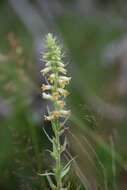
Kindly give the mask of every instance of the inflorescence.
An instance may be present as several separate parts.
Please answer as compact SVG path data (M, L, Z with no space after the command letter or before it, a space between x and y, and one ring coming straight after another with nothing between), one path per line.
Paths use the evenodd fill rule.
M56 39L49 33L46 37L46 47L47 51L48 52L43 55L42 60L46 62L45 64L45 68L41 70L42 75L45 77L46 84L43 84L41 88L43 92L42 93L43 100L44 99L52 101L54 109L51 112L48 108L48 115L44 115L44 120L52 121L51 122L53 131L55 135L52 140L48 135L45 130L44 130L48 138L51 142L53 147L53 151L50 151L51 155L55 160L56 164L56 167L52 170L53 172L42 174L39 175L46 176L52 189L55 190L66 190L68 189L63 187L63 181L62 183L63 178L68 172L70 168L70 160L64 167L61 163L61 153L65 151L67 142L65 137L63 144L61 146L60 141L60 136L64 133L65 129L63 126L67 120L71 112L70 110L66 110L65 107L66 106L65 99L68 94L68 92L65 88L69 83L71 79L71 77L67 77L66 74L67 74L67 70L65 69L65 65L62 60L64 56L62 55L61 48L60 46L56 44ZM50 174L54 176L56 180L56 184L55 185L50 177ZM61 122L60 118L63 118L63 122Z
M69 83L71 79L71 77L67 77L66 75L67 73L67 69L66 71L65 66L62 60L63 56L62 54L61 56L61 47L57 45L56 44L55 38L52 37L52 34L48 34L47 37L47 46L48 52L43 56L43 60L46 62L45 67L45 68L41 70L41 72L43 76L47 76L46 80L48 84L43 84L41 88L43 92L42 95L43 99L51 100L53 102L54 106L54 111L49 114L51 115L47 116L45 114L44 118L45 120L49 120L58 119L61 117L65 117L71 114L70 110L65 110L64 108L66 104L65 102L65 98L68 94L68 91L64 89ZM50 91L50 93L46 93L45 91Z

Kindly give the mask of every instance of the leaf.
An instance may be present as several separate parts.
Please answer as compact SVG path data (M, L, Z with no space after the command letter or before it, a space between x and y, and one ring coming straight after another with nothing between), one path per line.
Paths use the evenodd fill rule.
M57 151L55 142L55 138L54 137L52 142L53 144L53 153L55 154Z
M63 178L69 171L71 165L68 166L68 167L61 172L61 178Z
M53 190L57 190L57 188L53 183L50 177L51 176L46 176L48 181L50 185Z
M64 143L61 147L61 151L60 149L61 154L66 148L67 142L66 136L64 142Z
M76 156L70 160L65 166L63 169L65 170L71 163L72 161L76 159L77 156Z
M63 127L69 118L71 116L69 116L65 118L64 122L61 123L60 127Z
M50 173L38 174L40 176L46 176L53 175L54 177L54 173L51 173L50 171Z
M51 113L48 106L47 105L47 110L50 117L51 115Z
M43 128L45 134L50 142L52 143L52 140L49 136L45 129Z
M63 134L65 130L64 129L59 131L59 136L61 136Z

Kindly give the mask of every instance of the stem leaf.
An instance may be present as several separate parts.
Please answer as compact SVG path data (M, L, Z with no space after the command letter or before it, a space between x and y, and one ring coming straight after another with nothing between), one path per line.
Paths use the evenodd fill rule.
M45 176L54 175L54 173L46 173L42 174L37 174L40 176Z
M68 166L68 167L61 172L61 178L62 178L69 172L70 168L71 165Z
M45 129L43 127L43 130L48 139L52 144L53 141L52 140L49 136Z

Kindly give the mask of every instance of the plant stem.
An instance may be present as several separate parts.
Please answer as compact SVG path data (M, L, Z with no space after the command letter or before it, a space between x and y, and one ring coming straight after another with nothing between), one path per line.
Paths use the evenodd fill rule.
M57 153L56 162L56 176L57 186L58 190L60 190L62 188L61 173L61 160L60 145L60 139L59 130L60 126L59 125L59 121L57 120L56 119L55 124L56 127L54 133L55 131L56 143L56 148L57 152L56 155Z

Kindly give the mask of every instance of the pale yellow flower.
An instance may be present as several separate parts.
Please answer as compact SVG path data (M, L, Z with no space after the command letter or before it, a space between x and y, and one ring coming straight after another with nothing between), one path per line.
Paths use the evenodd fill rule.
M61 76L60 75L59 79L67 82L68 84L71 79L71 77Z
M71 112L70 110L60 110L59 112L63 115L68 116L72 113Z
M53 97L56 101L57 100L60 98L60 94L58 92L54 92L56 93L53 93Z
M51 85L47 85L43 84L41 87L41 88L43 91L52 89L53 87Z
M60 86L63 88L68 84L70 83L68 82L72 79L70 78L72 77L60 76L58 81L59 81Z
M50 61L46 63L45 66L47 67L51 66L51 61Z
M62 108L66 105L64 101L57 101L57 105L58 104L60 108Z
M60 67L65 67L65 66L62 62L58 62L57 65Z
M68 92L68 91L62 88L58 88L58 90L65 98L67 96Z
M53 83L55 79L55 74L51 74L48 79L51 83Z
M47 73L53 68L51 67L47 67L43 69L39 72L41 72L43 76Z
M43 99L46 99L53 100L53 96L49 95L51 94L46 94L44 91L42 94Z
M63 89L67 84L67 82L62 80L59 80L59 84Z
M64 74L68 73L67 72L67 70L62 67L58 67L58 71Z
M61 113L58 111L54 111L53 114L54 118L59 119L61 117Z

